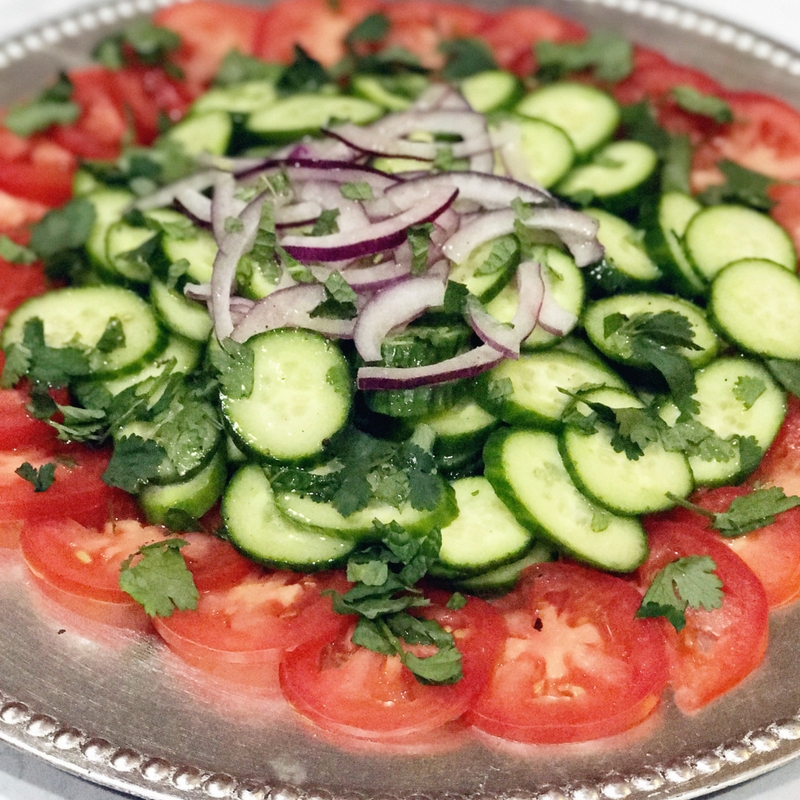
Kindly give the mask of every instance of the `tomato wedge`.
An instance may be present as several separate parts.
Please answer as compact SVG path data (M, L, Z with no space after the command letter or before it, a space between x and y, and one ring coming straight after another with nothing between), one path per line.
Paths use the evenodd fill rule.
M351 640L354 623L350 624L332 641L318 640L306 643L286 653L280 665L280 680L285 696L300 714L325 730L357 738L398 740L406 736L416 737L462 717L485 684L490 667L503 640L503 622L490 605L476 598L470 598L460 610L447 609L443 593L435 593L431 607L425 608L424 616L436 618L442 626L453 633L462 656L463 677L458 682L448 685L422 685L396 656L385 656L354 645Z
M274 683L278 659L285 649L294 647L310 639L331 640L345 624L345 618L334 613L330 599L321 593L327 589L347 590L343 573L302 574L285 571L262 571L249 562L249 570L239 580L201 592L196 611L176 611L170 617L154 619L155 627L171 649L187 662L205 671L231 678L239 682L261 683L272 672Z
M649 586L656 572L676 559L693 555L708 555L715 561L717 574L723 584L724 599L721 607L710 611L688 608L686 614L686 625L679 633L665 622L670 652L670 682L674 690L675 704L685 712L695 712L742 682L763 660L768 640L768 603L764 588L754 573L741 558L715 536L692 525L649 519L646 525L652 553L636 575L642 589Z
M516 589L493 604L504 618L509 633L487 688L477 701L467 719L477 728L494 736L529 743L556 743L592 740L628 730L648 717L658 705L668 678L668 662L663 633L657 621L634 618L642 597L625 580L571 563L557 562L533 566L524 572Z

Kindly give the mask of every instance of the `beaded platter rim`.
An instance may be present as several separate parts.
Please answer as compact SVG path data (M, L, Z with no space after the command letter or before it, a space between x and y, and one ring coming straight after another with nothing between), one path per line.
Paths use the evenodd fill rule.
M7 694L2 687L3 675L0 671L0 739L58 768L111 789L154 800L361 800L370 796L362 792L333 792L303 788L284 781L274 781L204 769L202 765L157 756L125 741L113 741L72 725L55 704L29 703ZM737 740L661 763L647 764L631 774L609 773L590 783L585 781L569 785L544 785L536 789L468 793L471 800L689 800L752 778L800 756L800 706L785 718L747 732ZM731 22L663 0L546 0L548 7L569 14L571 8L612 9L617 13L639 17L675 31L688 31L729 52L744 54L785 75L800 78L800 52ZM118 0L87 6L0 42L0 75L38 53L66 48L79 37L92 36L171 4L176 0ZM432 791L414 794L417 800L446 796ZM450 800L466 800L467 794L450 795Z

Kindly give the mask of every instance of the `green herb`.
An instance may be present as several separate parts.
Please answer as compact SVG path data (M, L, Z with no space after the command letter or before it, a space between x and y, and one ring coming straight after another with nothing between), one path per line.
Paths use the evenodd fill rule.
M516 237L508 235L509 236L502 236L494 240L490 253L479 267L473 272L477 276L482 276L493 275L499 272L505 271L512 264L519 259L520 251L520 246Z
M324 283L326 299L311 311L310 317L321 317L333 319L354 319L358 313L356 305L357 294L338 271L334 271L326 279Z
M458 38L442 41L439 45L439 51L444 54L446 61L441 73L444 79L450 81L458 81L481 72L498 69L497 64L490 50L484 42L475 38Z
M800 397L800 361L781 359L766 359L763 361L772 375L784 389L797 397Z
M597 79L612 82L620 81L629 75L633 68L633 51L630 42L613 33L598 32L590 36L584 43L557 43L546 41L537 42L535 49L538 66L537 76L540 80L555 81L572 72L591 70Z
M28 462L24 462L21 466L16 469L15 473L30 483L34 487L34 492L39 493L46 491L55 481L55 474L56 464L52 462L44 464L38 469L34 467Z
M25 265L33 264L37 259L37 255L31 249L18 244L4 234L0 236L0 258L10 263Z
M679 631L686 626L686 612L688 608L711 610L721 607L723 599L722 582L715 572L716 564L710 557L694 555L678 559L668 564L657 573L644 596L640 607L637 613L638 617L654 617L663 616Z
M95 346L98 351L102 353L109 353L125 345L125 335L123 325L121 321L118 317L113 317L109 319L106 328Z
M295 44L294 51L294 61L285 69L277 82L276 87L280 94L285 95L319 91L322 87L331 83L331 78L323 66L309 55L301 46Z
M54 408L46 410L46 417L52 417L46 421L57 431L59 440L71 442L100 443L106 439L108 430L108 419L105 411L99 408L85 408L78 406L69 406L56 404ZM57 414L60 416L60 420L51 418Z
M236 50L230 50L221 63L213 82L215 86L226 87L252 81L278 82L285 68L283 65L266 62L253 56L243 54Z
M438 622L409 613L411 609L422 608L430 604L415 587L438 556L441 545L441 534L436 528L424 535L411 535L395 523L385 525L375 520L375 532L381 543L350 557L346 577L356 585L344 595L333 593L334 608L338 613L359 616L352 637L353 643L384 655L398 657L422 684L450 684L462 679L461 657L452 634L444 630ZM432 655L423 657L416 656L410 648L416 645L434 646L435 651Z
M729 123L733 121L734 116L730 106L726 101L719 97L703 93L689 86L677 86L672 89L671 94L680 108L691 113L706 117L718 123Z
M48 212L32 229L29 248L40 257L46 261L66 251L76 250L84 245L88 239L95 221L95 210L91 202L84 198L75 198L62 207Z
M134 434L116 439L112 456L102 478L107 485L120 488L134 495L146 484L158 475L161 466L166 457L166 450L153 439L145 439L138 435Z
M676 311L664 311L656 314L647 312L629 317L620 313L611 314L604 319L604 334L606 338L614 337L625 355L640 364L652 366L662 374L670 389L675 403L683 415L692 415L700 408L693 396L696 390L694 371L691 363L682 350L701 350L700 346L695 343L692 325L686 317Z
M232 399L242 399L251 396L254 384L254 351L247 343L238 343L228 337L219 343L220 347L209 347L208 354L210 365L223 393Z
M377 43L384 39L390 30L390 21L386 15L378 12L367 15L346 34L344 41L347 47L352 49L360 43L371 44Z
M141 64L152 67L160 66L170 75L177 78L183 77L183 73L171 59L172 54L181 46L181 38L174 30L158 26L147 20L139 20L128 25L124 31L112 35L102 40L93 50L93 58L100 63L112 70L118 70L129 64Z
M443 304L443 309L446 314L456 316L462 316L465 312L467 307L467 303L471 295L466 285L456 281L448 280L445 290L445 294Z
M374 198L372 187L368 182L349 182L341 184L340 191L344 199L367 201Z
M196 610L199 595L192 576L179 549L188 544L184 539L170 538L163 541L145 545L122 563L119 579L120 588L141 605L149 616L170 617L175 610Z
M732 161L725 159L717 162L717 167L722 173L725 179L724 183L710 186L698 196L702 203L709 205L729 202L740 203L762 211L768 211L776 204L769 196L769 189L776 182L773 178L750 170Z
M25 137L37 132L43 131L55 124L71 124L79 118L81 111L80 106L72 101L73 85L66 74L61 73L55 84L45 90L30 102L13 106L7 112L3 121L5 126L15 134Z
M323 209L316 221L310 233L311 236L323 236L338 232L338 218L340 211L337 207L330 209Z
M425 272L428 266L429 253L432 234L435 226L431 223L424 223L410 226L407 230L407 235L412 255L412 263L411 267L413 275L419 275Z
M761 379L754 376L743 375L738 378L733 391L735 398L741 402L745 409L749 410L767 389L766 383Z

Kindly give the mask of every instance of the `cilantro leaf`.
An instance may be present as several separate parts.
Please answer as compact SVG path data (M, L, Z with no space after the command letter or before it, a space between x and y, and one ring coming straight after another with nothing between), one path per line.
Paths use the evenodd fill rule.
M98 43L91 54L95 60L112 70L118 70L129 64L139 63L151 67L160 66L173 77L182 78L182 72L171 59L171 55L181 46L181 39L179 34L168 28L158 26L147 20L138 20L128 25L125 30L107 37Z
M552 81L558 80L570 73L591 69L597 79L613 82L620 81L629 75L633 68L633 52L631 43L617 34L608 32L596 32L582 43L556 43L544 40L536 43L535 51L538 68L537 75L541 80Z
M710 205L729 202L740 203L762 211L768 211L774 206L775 202L768 194L768 190L776 182L773 178L750 170L730 160L724 159L717 163L717 167L726 179L723 183L710 186L699 195L698 199L705 204Z
M55 474L56 464L52 462L46 463L37 469L28 462L24 462L21 466L16 469L15 473L33 485L34 492L39 493L46 491L55 481Z
M254 351L245 343L238 343L227 337L221 342L219 347L210 347L208 353L209 361L224 394L233 399L241 399L249 397L252 392L254 381Z
M390 30L390 21L385 14L378 12L367 15L348 32L344 39L345 44L351 49L359 43L363 43L374 44L384 39Z
M340 185L340 192L345 199L356 200L372 200L374 197L372 187L367 181L361 181L357 182L347 182Z
M311 236L322 236L338 232L338 218L340 211L337 207L330 209L323 209L319 216L315 222L310 233Z
M671 93L677 104L680 108L691 113L710 118L717 123L729 123L733 121L734 117L731 107L726 101L719 97L701 92L689 86L675 86Z
M741 402L745 409L749 410L767 389L765 382L761 379L754 376L742 375L737 380L734 390L734 396Z
M29 265L33 263L37 260L37 255L31 249L18 244L4 234L0 236L0 258L10 263L16 264Z
M95 210L91 202L84 198L76 198L60 208L48 212L32 229L29 247L41 258L47 260L65 251L77 249L86 243L95 221Z
M449 81L458 81L481 72L497 69L497 63L487 45L478 38L457 38L443 41L439 44L439 51L445 55L446 62L442 70L442 76Z
M708 556L694 555L678 559L668 564L657 573L645 594L637 614L638 617L653 617L664 616L679 632L686 626L686 612L688 608L711 610L721 607L723 599L722 582L715 573L716 563Z
M335 319L354 319L357 314L357 294L338 271L334 271L326 279L324 284L326 299L311 311L310 317L323 317Z
M73 85L68 76L62 72L54 85L46 89L30 102L13 106L9 109L4 118L4 125L15 134L25 137L37 132L44 131L52 125L73 123L79 118L81 111L80 106L72 100Z
M134 434L116 439L112 456L102 478L107 485L120 488L132 494L136 493L149 481L158 475L159 469L166 456L164 448L152 439L147 439Z
M331 84L331 79L324 67L314 59L299 45L295 44L294 49L294 60L283 72L277 82L276 87L280 94L285 95L317 91L327 84Z
M170 617L175 610L196 610L199 595L192 576L179 549L188 544L184 539L170 538L163 541L145 545L122 563L119 579L120 588L142 605L149 616Z
M425 223L411 226L407 230L407 235L412 254L412 274L417 275L422 274L427 269L431 238L434 228L433 223Z

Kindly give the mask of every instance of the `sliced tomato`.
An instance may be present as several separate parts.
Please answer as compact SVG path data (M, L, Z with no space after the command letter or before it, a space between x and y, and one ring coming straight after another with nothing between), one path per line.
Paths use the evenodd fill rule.
M349 31L370 14L382 9L379 0L343 0L333 4L326 0L284 0L269 7L264 11L254 53L267 61L289 63L293 61L295 44L301 46L306 52L325 66L333 66L345 53L343 41Z
M778 183L769 188L769 196L776 203L769 212L773 219L786 229L793 241L797 252L800 252L800 185L793 183Z
M351 638L355 622L351 623L334 639L312 641L285 653L280 666L280 679L285 696L300 714L325 730L357 738L398 740L406 736L416 737L462 717L485 684L490 667L503 640L503 622L489 604L471 597L460 610L447 609L444 595L437 594L423 615L437 619L442 626L452 632L462 656L462 678L452 685L421 684L396 656L385 656L353 644Z
M0 257L0 322L21 303L29 298L43 293L49 286L41 263L29 265L21 265L10 263Z
M665 622L670 652L670 678L676 705L685 712L697 711L739 684L761 664L768 644L768 604L764 587L753 572L738 555L715 536L692 525L649 519L646 524L651 550L649 558L636 574L639 584L644 591L658 571L676 559L693 555L706 555L712 558L716 566L715 572L722 582L724 597L721 608L710 610L688 608L686 612L686 626L679 632Z
M285 571L263 571L250 564L247 574L227 586L220 586L202 592L196 610L175 612L170 617L155 619L155 627L171 649L187 662L203 670L244 683L272 683L277 686L277 663L284 650L316 638L331 640L347 621L333 611L330 598L321 593L328 589L347 590L343 573L302 574Z
M488 16L485 26L479 31L479 35L490 47L499 66L514 72L520 76L529 76L536 70L535 47L539 41L549 41L559 43L583 41L587 34L586 29L577 23L545 9L537 7L526 6L510 8Z
M47 594L78 613L107 623L137 628L149 627L150 623L142 607L119 587L120 566L144 545L167 539L172 534L163 527L146 525L135 519L118 520L91 527L67 519L54 519L25 524L20 539L22 553L31 572ZM189 533L178 536L190 543L181 550L198 588L208 589L233 585L251 568L227 542L204 534Z
M93 159L115 159L119 154L121 146L129 131L128 121L118 103L115 94L113 72L102 67L94 66L71 71L69 76L73 84L73 99L82 109L79 119L71 125L59 125L52 128L49 135L54 141L80 158Z
M755 485L780 486L787 495L800 495L800 399L790 394L787 398L787 412L780 430L757 468L751 476L749 482Z
M225 56L234 49L244 54L253 54L260 21L261 12L254 8L238 4L231 4L209 0L194 0L190 2L176 4L158 11L153 18L155 24L173 30L181 36L182 43L174 60L184 72L185 78L193 91L206 85L213 78Z
M0 233L5 233L19 242L26 227L39 221L50 209L48 205L11 194L0 189Z
M150 145L160 132L161 117L176 123L185 113L195 94L186 84L170 78L162 69L139 66L128 66L113 73L113 86L116 99L123 110L132 120L138 144Z
M387 46L401 47L417 55L424 66L434 69L443 65L444 57L439 48L442 41L477 36L485 28L490 15L486 12L474 7L438 0L408 0L401 3L387 3L383 10L390 22L390 29L385 42Z
M6 451L30 448L48 450L55 446L57 434L54 428L43 421L35 418L27 410L29 399L28 392L21 388L0 390L0 451Z
M6 129L0 128L0 189L12 195L53 207L60 205L68 200L71 195L73 174L76 168L76 158L72 153L44 136L25 138L17 136Z
M468 718L475 727L494 736L529 743L555 743L591 740L628 730L648 717L658 705L667 681L668 667L664 638L659 622L634 618L641 601L639 593L623 579L570 563L556 562L526 569L516 589L493 604L504 618L509 634L486 690L477 700Z

